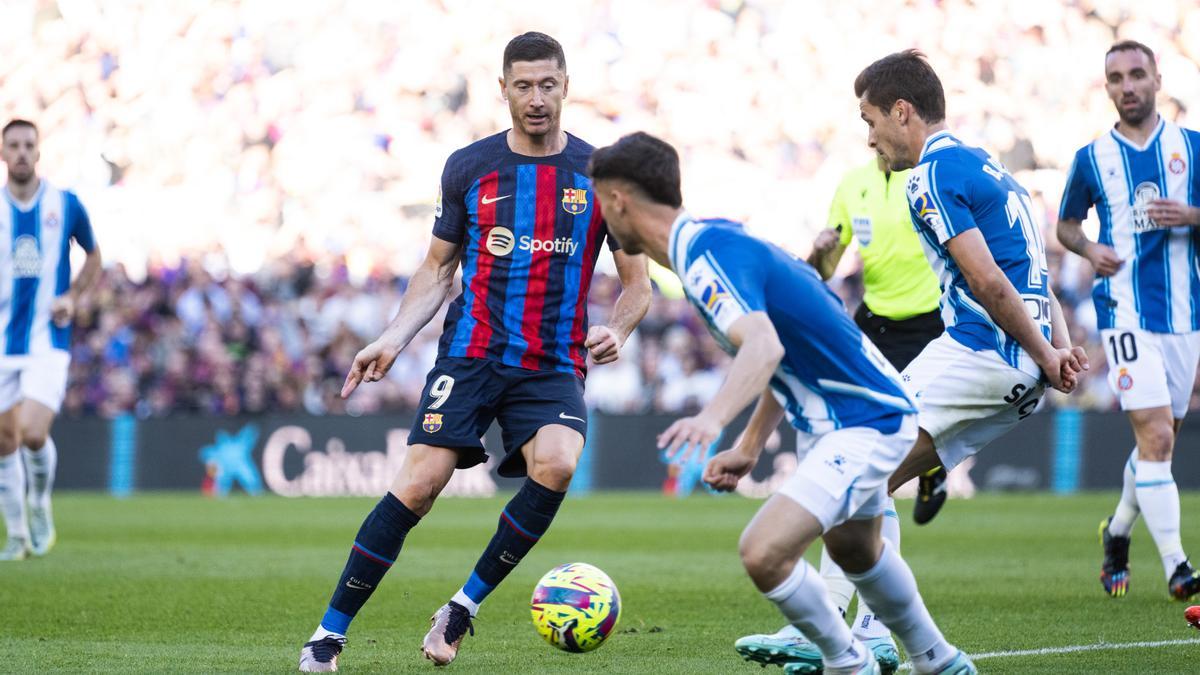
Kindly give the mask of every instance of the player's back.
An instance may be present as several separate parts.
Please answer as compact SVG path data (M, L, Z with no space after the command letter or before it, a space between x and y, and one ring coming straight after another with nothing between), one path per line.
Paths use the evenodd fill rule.
M570 134L563 152L542 158L512 153L503 131L454 152L446 163L434 230L436 237L462 244L463 293L449 307L440 346L441 356L491 359L513 366L539 370L547 369L583 374L585 370L586 301L596 259L607 231L586 173L586 164L593 147Z
M818 434L849 426L869 426L890 434L898 428L904 414L914 410L897 373L852 321L841 302L810 265L776 246L747 234L739 224L722 220L695 221L685 217L672 229L671 260L684 282L685 290L722 348L731 353L735 351L725 332L737 318L751 311L764 311L773 323L786 353L770 384L796 428Z
M88 217L79 200L72 192L58 189L41 179L37 194L27 203L19 203L8 190L4 190L5 208L0 208L0 233L8 233L9 245L0 248L0 355L15 356L69 349L71 328L58 326L51 321L50 306L55 298L67 292L70 286L69 246L73 237L88 251L92 250L94 242Z
M1060 219L1085 220L1089 209L1095 204L1100 224L1098 242L1111 247L1126 263L1109 277L1097 277L1093 292L1099 329L1142 329L1160 333L1183 333L1200 330L1200 271L1196 266L1196 253L1200 243L1200 229L1191 226L1161 227L1146 212L1151 201L1162 198L1193 205L1200 196L1200 173L1195 166L1200 159L1200 133L1160 119L1158 126L1142 146L1137 146L1113 129L1077 151L1060 208Z
M1034 219L1031 196L1001 164L980 148L965 145L945 130L928 138L919 163L910 174L907 190L913 222L942 286L942 315L949 334L959 342L975 350L995 350L1010 365L1036 376L1041 372L1013 337L1002 331L976 297L947 248L948 240L970 229L978 229L994 261L1021 296L1031 317L1037 322L1046 338L1050 338L1049 276L1040 224Z

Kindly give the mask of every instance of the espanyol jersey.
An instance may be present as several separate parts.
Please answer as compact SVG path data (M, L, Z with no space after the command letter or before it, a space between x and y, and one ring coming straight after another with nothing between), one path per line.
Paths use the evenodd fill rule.
M8 246L0 246L0 340L0 355L11 356L45 353L52 349L69 350L70 328L57 326L51 320L50 307L54 299L69 290L71 279L69 249L72 239L89 253L96 247L88 216L76 195L69 191L60 190L41 179L39 189L29 204L20 204L4 189L5 203L0 209L0 241L8 241Z
M736 320L751 312L764 311L770 319L786 352L769 385L796 428L809 433L819 434L845 427L865 426L894 434L906 413L916 412L897 372L851 320L839 298L831 291L811 266L777 247L747 234L740 224L724 220L695 220L683 213L672 227L669 252L672 267L682 281L687 297L705 321L715 340L729 354L737 352L726 333Z
M1011 366L1038 378L1041 371L1015 339L998 326L975 296L947 247L948 240L970 229L978 229L996 263L1020 295L1028 313L1049 341L1052 332L1048 287L1050 283L1040 224L1035 222L1031 197L1003 166L982 149L964 145L946 130L928 137L917 166L912 170L907 187L910 215L942 288L941 308L943 321L951 337L974 351L994 350Z
M587 298L594 267L607 231L585 170L593 147L571 134L562 153L546 157L529 157L510 151L504 131L452 153L444 169L433 234L439 238L462 245L463 292L449 307L439 348L439 356L483 358L533 370L556 370L584 376L586 369ZM614 239L609 238L609 248L618 249Z
M1200 133L1161 120L1144 146L1138 147L1113 130L1080 149L1075 156L1060 207L1060 219L1084 220L1090 207L1095 206L1100 220L1099 242L1112 247L1125 263L1112 277L1097 276L1092 289L1099 329L1137 328L1160 333L1182 333L1200 330L1200 271L1197 267L1197 245L1200 241L1200 231L1195 227L1161 227L1146 214L1148 203L1161 197L1194 206L1200 205L1200 173L1195 170L1200 148Z

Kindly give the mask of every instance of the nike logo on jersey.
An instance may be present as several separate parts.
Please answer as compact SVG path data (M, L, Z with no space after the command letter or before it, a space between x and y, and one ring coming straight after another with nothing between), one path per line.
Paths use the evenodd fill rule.
M507 195L499 196L492 198L488 198L487 196L483 196L481 199L482 204L487 205L510 197L513 195Z
M560 412L559 417L560 419L569 420L575 420L582 423L586 423L586 421L579 417L567 415Z

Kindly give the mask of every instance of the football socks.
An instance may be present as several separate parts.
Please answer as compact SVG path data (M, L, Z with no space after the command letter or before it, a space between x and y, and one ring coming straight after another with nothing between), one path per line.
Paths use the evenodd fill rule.
M21 447L21 454L24 460L26 467L29 501L34 505L44 508L49 506L51 492L57 464L57 448L52 438L47 437L44 446L39 450L35 451L25 447Z
M1137 500L1136 487L1136 475L1134 469L1137 459L1138 449L1135 445L1128 460L1124 465L1122 495L1109 526L1109 531L1113 536L1122 537L1128 537L1140 512Z
M26 501L25 497L26 483L23 461L19 453L15 452L6 456L0 456L0 505L7 528L8 537L28 539L29 535L26 511Z
M1178 565L1187 559L1182 546L1180 531L1180 500L1177 486L1172 475L1170 461L1158 462L1138 460L1136 464L1136 499L1146 524L1157 546L1163 563L1165 576L1169 580Z
M788 621L802 632L807 639L817 646L829 667L842 667L851 666L861 661L861 652L855 653L853 648L855 641L838 610L834 605L818 572L805 559L800 559L791 573L780 585L764 594L766 598L774 603Z

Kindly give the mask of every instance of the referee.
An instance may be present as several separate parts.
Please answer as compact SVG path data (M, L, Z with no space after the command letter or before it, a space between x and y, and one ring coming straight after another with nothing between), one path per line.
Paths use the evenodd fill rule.
M849 171L840 182L831 205L828 226L815 240L808 261L827 280L831 277L852 238L857 239L863 264L864 299L853 316L856 323L899 372L945 329L938 310L940 293L939 283L925 255L911 221L905 187L909 171L891 172L880 157L870 163ZM914 519L919 525L927 522L937 513L945 499L945 469L939 468L919 480L918 498L914 507Z

